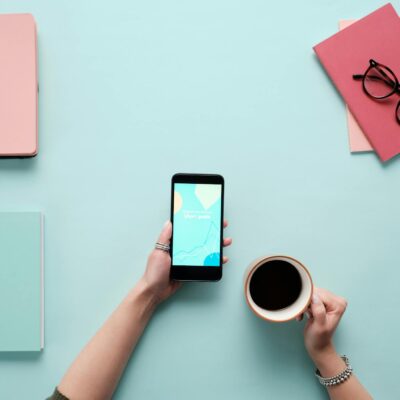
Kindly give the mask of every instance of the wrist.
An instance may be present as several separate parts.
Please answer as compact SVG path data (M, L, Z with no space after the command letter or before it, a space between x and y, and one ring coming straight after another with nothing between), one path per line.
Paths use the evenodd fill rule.
M335 354L337 354L334 346L332 342L331 341L324 346L320 346L316 347L307 346L307 350L310 357L314 362L315 363L323 362L323 360L324 360L331 357Z
M129 292L126 298L126 302L132 305L137 309L139 305L139 307L143 313L147 314L151 314L155 309L159 303L159 299L158 298L151 289L145 280L142 277L137 283L133 289Z
M347 366L338 353L337 353L333 344L330 344L325 347L317 350L313 350L309 351L309 354L314 363L316 367L320 372L322 376L326 377L333 376L343 371Z

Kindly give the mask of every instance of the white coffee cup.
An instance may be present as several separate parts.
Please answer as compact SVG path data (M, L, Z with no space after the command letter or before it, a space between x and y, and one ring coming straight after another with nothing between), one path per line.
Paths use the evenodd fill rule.
M246 301L249 307L258 317L271 322L285 322L293 319L305 312L309 305L310 305L313 291L313 284L311 276L307 268L299 261L293 257L282 255L272 255L258 258L250 264L245 273L244 280L244 289ZM277 310L267 310L257 305L251 297L250 288L250 282L255 271L261 266L269 262L276 260L284 261L291 264L299 273L302 285L300 293L297 299L287 307Z

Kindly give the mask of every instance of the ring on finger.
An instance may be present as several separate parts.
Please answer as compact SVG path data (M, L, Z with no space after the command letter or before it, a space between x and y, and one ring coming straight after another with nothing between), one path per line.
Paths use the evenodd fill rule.
M170 246L167 244L162 243L158 242L156 242L155 247L155 249L157 249L167 252L171 251L170 250Z

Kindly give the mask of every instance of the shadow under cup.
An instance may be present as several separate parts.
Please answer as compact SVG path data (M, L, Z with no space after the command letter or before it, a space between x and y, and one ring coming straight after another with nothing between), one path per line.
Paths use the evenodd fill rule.
M246 301L250 309L259 317L268 321L275 322L285 322L295 318L305 312L310 303L313 290L313 284L311 276L306 267L299 261L289 256L276 255L259 258L249 265L244 276L244 288ZM272 261L283 261L292 265L296 269L299 274L301 282L301 289L299 295L296 300L287 307L276 310L268 310L261 307L255 303L251 295L250 288L250 282L257 269Z

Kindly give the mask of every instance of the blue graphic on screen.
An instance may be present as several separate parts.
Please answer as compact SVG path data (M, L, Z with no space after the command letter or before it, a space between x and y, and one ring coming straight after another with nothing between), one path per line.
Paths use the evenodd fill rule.
M204 266L211 267L220 265L220 240L221 218L221 185L217 184L198 184L176 183L174 186L174 205L173 248L173 265L200 266Z

